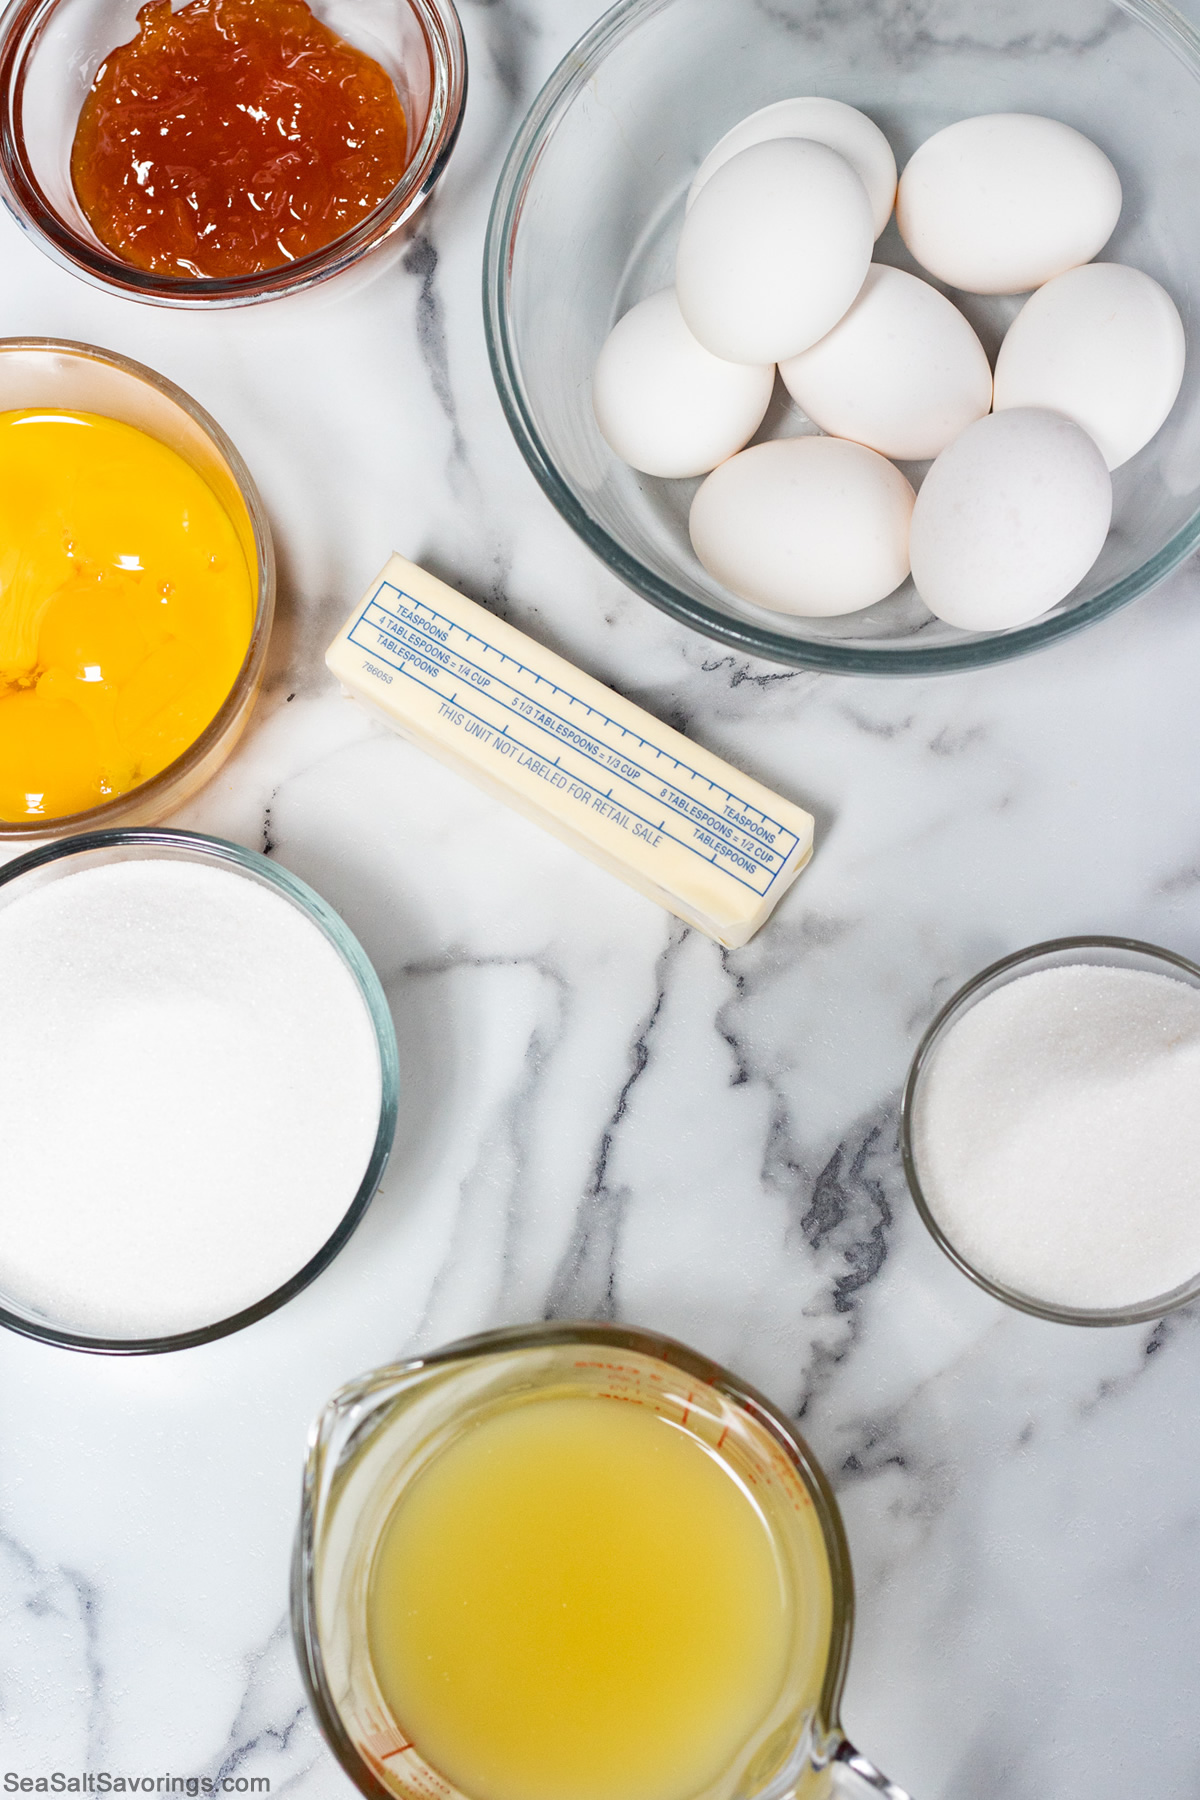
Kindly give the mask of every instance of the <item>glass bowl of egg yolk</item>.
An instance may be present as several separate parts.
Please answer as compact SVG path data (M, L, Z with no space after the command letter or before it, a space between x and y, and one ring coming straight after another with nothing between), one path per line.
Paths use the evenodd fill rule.
M1200 356L1189 355L1179 398L1159 433L1113 475L1113 525L1095 566L1063 602L1033 622L1005 630L963 631L932 617L909 580L884 600L839 618L803 618L742 601L704 570L689 541L688 514L701 479L664 480L637 473L619 461L601 437L591 406L592 374L610 330L634 305L673 284L675 252L690 185L703 158L733 125L762 108L794 96L827 96L861 110L885 133L901 170L924 140L957 120L990 113L1033 113L1073 126L1106 152L1123 183L1124 209L1100 259L1144 269L1173 297L1194 350L1200 328L1200 240L1192 219L1200 169L1200 37L1163 0L942 0L932 9L897 0L830 8L821 0L771 0L771 5L731 5L728 0L620 0L582 38L546 83L515 138L496 192L485 255L485 315L494 378L512 431L537 480L567 523L622 581L670 616L737 650L787 665L840 673L916 675L976 667L1024 654L1091 624L1144 593L1200 544ZM1025 296L981 297L950 290L992 358ZM779 384L756 442L811 430ZM893 218L874 248L874 259L931 279L908 254ZM901 464L901 471L917 486L928 464Z
M47 255L94 284L136 300L188 309L249 304L296 294L352 271L389 239L397 246L444 171L460 127L467 78L463 33L451 0L183 0L12 0L0 23L0 189L17 221Z
M0 842L37 839L107 825L153 823L184 802L227 758L240 736L262 682L276 590L273 551L263 505L242 459L217 425L182 390L134 362L85 345L42 339L0 340Z

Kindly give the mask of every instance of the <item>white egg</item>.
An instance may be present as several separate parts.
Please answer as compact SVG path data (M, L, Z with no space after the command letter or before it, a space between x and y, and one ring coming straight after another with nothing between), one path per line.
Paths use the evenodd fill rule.
M711 175L735 155L755 144L783 137L806 138L826 145L844 158L861 178L871 204L876 239L886 227L895 202L897 175L895 159L888 140L871 119L853 107L835 99L811 96L782 100L754 112L727 132L702 162L687 197L688 210Z
M962 120L933 135L916 151L899 179L896 219L903 239L918 262L942 281L975 294L1008 294L1028 291L1097 255L1115 228L1122 204L1120 180L1111 162L1095 144L1068 125L1035 114L990 114Z
M704 349L686 328L673 290L665 290L640 303L622 317L604 344L593 376L592 404L600 431L616 455L639 471L660 477L679 478L705 474L748 442L763 419L774 385L774 367L725 362Z
M967 630L997 630L1020 625L1044 613L1068 595L1096 561L1108 533L1112 504L1111 478L1096 444L1082 428L1060 414L1036 409L1015 409L989 415L973 424L933 462L917 497L911 528L912 574L921 599L938 618Z
M1085 429L1097 443L1111 471L1127 461L1155 435L1174 405L1183 377L1186 345L1182 322L1172 299L1158 283L1138 269L1114 263L1093 263L1071 270L1047 283L1031 296L1007 331L995 369L995 408L1042 407L1064 414Z
M741 597L772 610L810 617L836 616L859 610L886 596L903 582L909 570L908 539L914 496L909 483L889 461L863 446L840 439L813 436L767 442L743 451L712 472L694 497L689 520L692 543L700 562L716 580Z
M676 287L681 312L690 330L712 354L736 362L773 363L809 347L838 321L858 293L870 262L873 240L871 208L864 185L847 162L827 146L796 137L760 143L736 154L710 177L684 220L676 260Z
M963 314L939 291L907 272L883 265L872 265L857 299L833 329L808 350L780 364L780 375L799 406L824 431L862 443L886 456L907 460L924 460L938 455L966 426L989 411L992 395L992 372L981 343Z

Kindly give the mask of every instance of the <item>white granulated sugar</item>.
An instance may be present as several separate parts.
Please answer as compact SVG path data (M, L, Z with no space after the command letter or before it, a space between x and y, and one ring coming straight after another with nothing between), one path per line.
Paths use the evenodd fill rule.
M1114 1308L1156 1299L1200 1273L1200 990L1165 975L1109 967L1078 965L1029 973L988 995L950 1027L926 1071L913 1121L913 1144L920 1181L931 1210L956 1248L982 1273L1035 1300L1082 1309Z
M220 1321L268 1295L304 1266L330 1236L358 1190L378 1131L381 1083L376 1037L363 998L337 952L316 926L286 900L243 875L191 862L143 858L78 871L0 907L0 1290L58 1327L122 1339L171 1335Z

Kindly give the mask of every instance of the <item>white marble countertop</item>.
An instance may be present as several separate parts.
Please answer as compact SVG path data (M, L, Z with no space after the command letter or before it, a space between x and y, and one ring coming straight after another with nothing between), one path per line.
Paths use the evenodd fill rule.
M77 337L133 354L183 384L231 433L261 484L278 538L283 594L266 691L239 753L178 822L259 846L317 887L345 916L377 964L396 1015L405 1083L390 1174L363 1227L331 1270L285 1310L230 1340L170 1357L108 1361L0 1336L0 1773L256 1774L311 1800L350 1795L303 1702L284 1610L306 1425L333 1388L363 1369L475 1329L548 1315L612 1316L670 1331L733 1366L796 1416L837 1486L856 1566L860 1619L844 1714L852 1737L920 1800L1184 1800L1197 1792L1200 1496L1195 1448L1200 1322L1186 1311L1159 1327L1094 1332L1049 1326L1005 1310L963 1281L929 1240L905 1193L896 1153L896 1099L915 1040L937 1004L982 963L1031 941L1075 931L1127 932L1200 957L1200 574L1193 560L1149 598L1039 657L964 677L888 682L817 677L750 662L672 624L610 578L553 513L511 443L487 369L478 298L482 235L502 151L541 79L595 12L597 0L463 0L473 77L466 127L443 191L402 261L352 299L199 318L110 300L64 274L0 220L0 331ZM389 735L338 694L320 663L325 642L393 547L427 565L817 814L818 854L758 941L726 954Z

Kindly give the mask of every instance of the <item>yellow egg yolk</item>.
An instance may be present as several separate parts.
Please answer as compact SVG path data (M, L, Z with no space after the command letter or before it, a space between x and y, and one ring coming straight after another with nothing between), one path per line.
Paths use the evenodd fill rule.
M0 822L57 818L102 804L148 780L181 755L204 732L230 691L249 646L256 602L255 584L232 520L205 480L174 450L133 426L93 414L26 410L0 413Z

